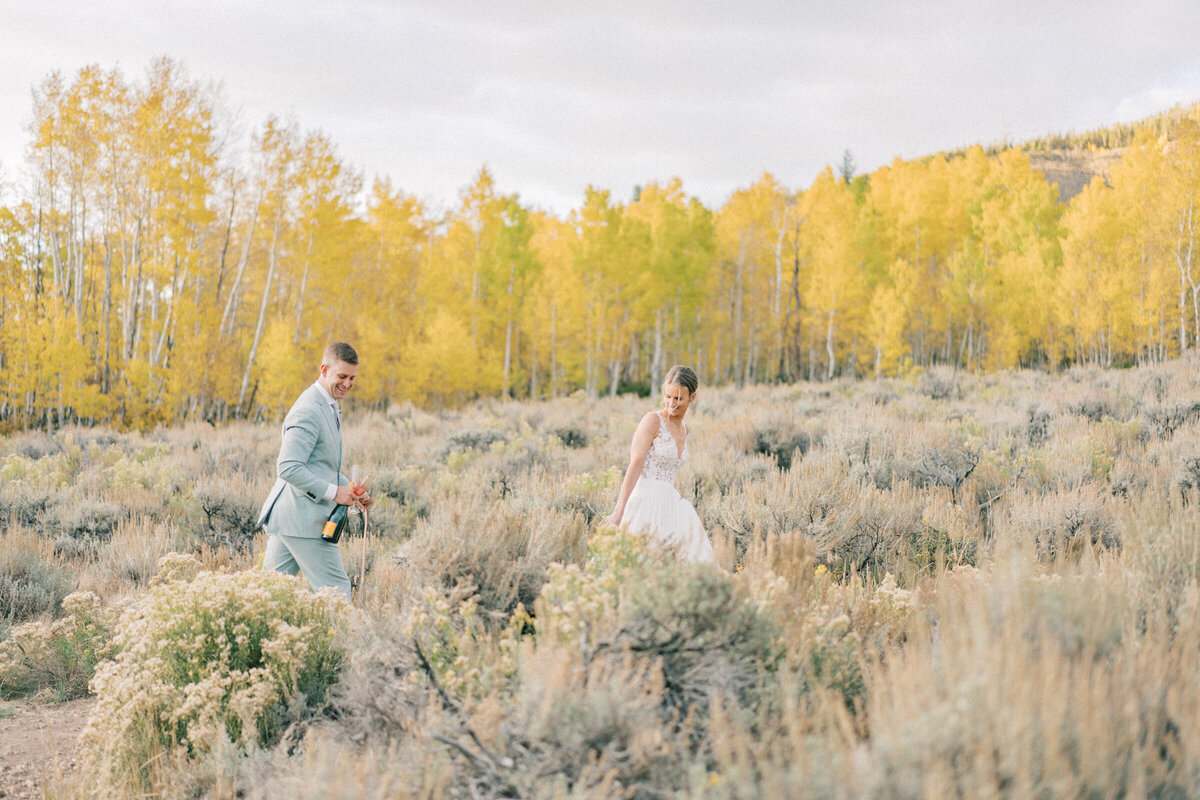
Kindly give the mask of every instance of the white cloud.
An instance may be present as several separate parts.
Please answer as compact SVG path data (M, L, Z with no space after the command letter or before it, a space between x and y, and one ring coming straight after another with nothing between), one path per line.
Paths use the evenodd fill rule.
M680 176L686 189L714 206L767 169L789 186L802 186L849 148L863 172L891 160L969 144L1098 127L1200 99L1200 67L1191 0L1168 0L1142 5L1099 0L1085 9L1064 0L1004 3L928 0L904 3L846 2L513 2L499 3L283 0L92 3L79 0L18 4L0 0L0 157L9 172L23 160L30 87L56 67L68 74L91 62L139 74L156 54L181 59L194 79L221 82L224 96L248 127L274 113L326 132L346 159L368 176L388 174L395 185L446 207L486 163L503 189L561 213L582 202L584 186L595 184L625 199L634 185Z

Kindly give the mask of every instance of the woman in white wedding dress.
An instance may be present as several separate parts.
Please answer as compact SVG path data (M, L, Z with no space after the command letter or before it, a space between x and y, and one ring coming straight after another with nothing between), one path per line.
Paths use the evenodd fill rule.
M688 460L687 427L683 419L696 394L698 379L692 368L676 365L669 370L663 384L663 410L645 413L632 440L630 460L614 510L601 524L628 527L631 531L644 534L654 542L677 553L683 560L700 563L716 563L714 551L695 509L679 493L674 484L677 471Z

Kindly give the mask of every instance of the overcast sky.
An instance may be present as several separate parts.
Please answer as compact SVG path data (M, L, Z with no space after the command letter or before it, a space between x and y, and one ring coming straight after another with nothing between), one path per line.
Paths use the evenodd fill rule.
M483 165L489 166L501 191L519 193L524 202L562 214L579 205L589 183L627 201L635 185L681 177L685 190L715 208L767 170L789 188L802 188L849 149L861 173L889 162L971 144L1021 140L1049 132L1084 131L1200 100L1200 5L1195 0L987 2L976 0L797 0L793 2L602 2L493 0L481 3L283 0L0 0L0 174L11 184L21 180L33 88L55 69L70 77L83 65L119 66L132 81L160 54L182 62L190 79L220 84L222 97L248 130L275 113L324 132L365 178L388 175L394 185L438 208L450 208Z

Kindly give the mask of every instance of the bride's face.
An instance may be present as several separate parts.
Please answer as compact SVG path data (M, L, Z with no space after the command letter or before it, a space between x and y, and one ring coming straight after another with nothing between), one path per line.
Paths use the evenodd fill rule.
M664 405L670 417L681 418L686 412L694 396L688 389L677 384L669 384L663 388Z

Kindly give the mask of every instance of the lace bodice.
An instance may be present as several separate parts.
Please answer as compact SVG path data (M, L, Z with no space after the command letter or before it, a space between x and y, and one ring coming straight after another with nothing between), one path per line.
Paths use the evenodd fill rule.
M641 476L646 478L665 481L673 483L679 469L688 459L689 455L686 441L687 435L686 423L684 427L684 444L681 455L678 449L674 438L667 429L660 414L656 414L659 420L658 430L652 442L642 467Z

